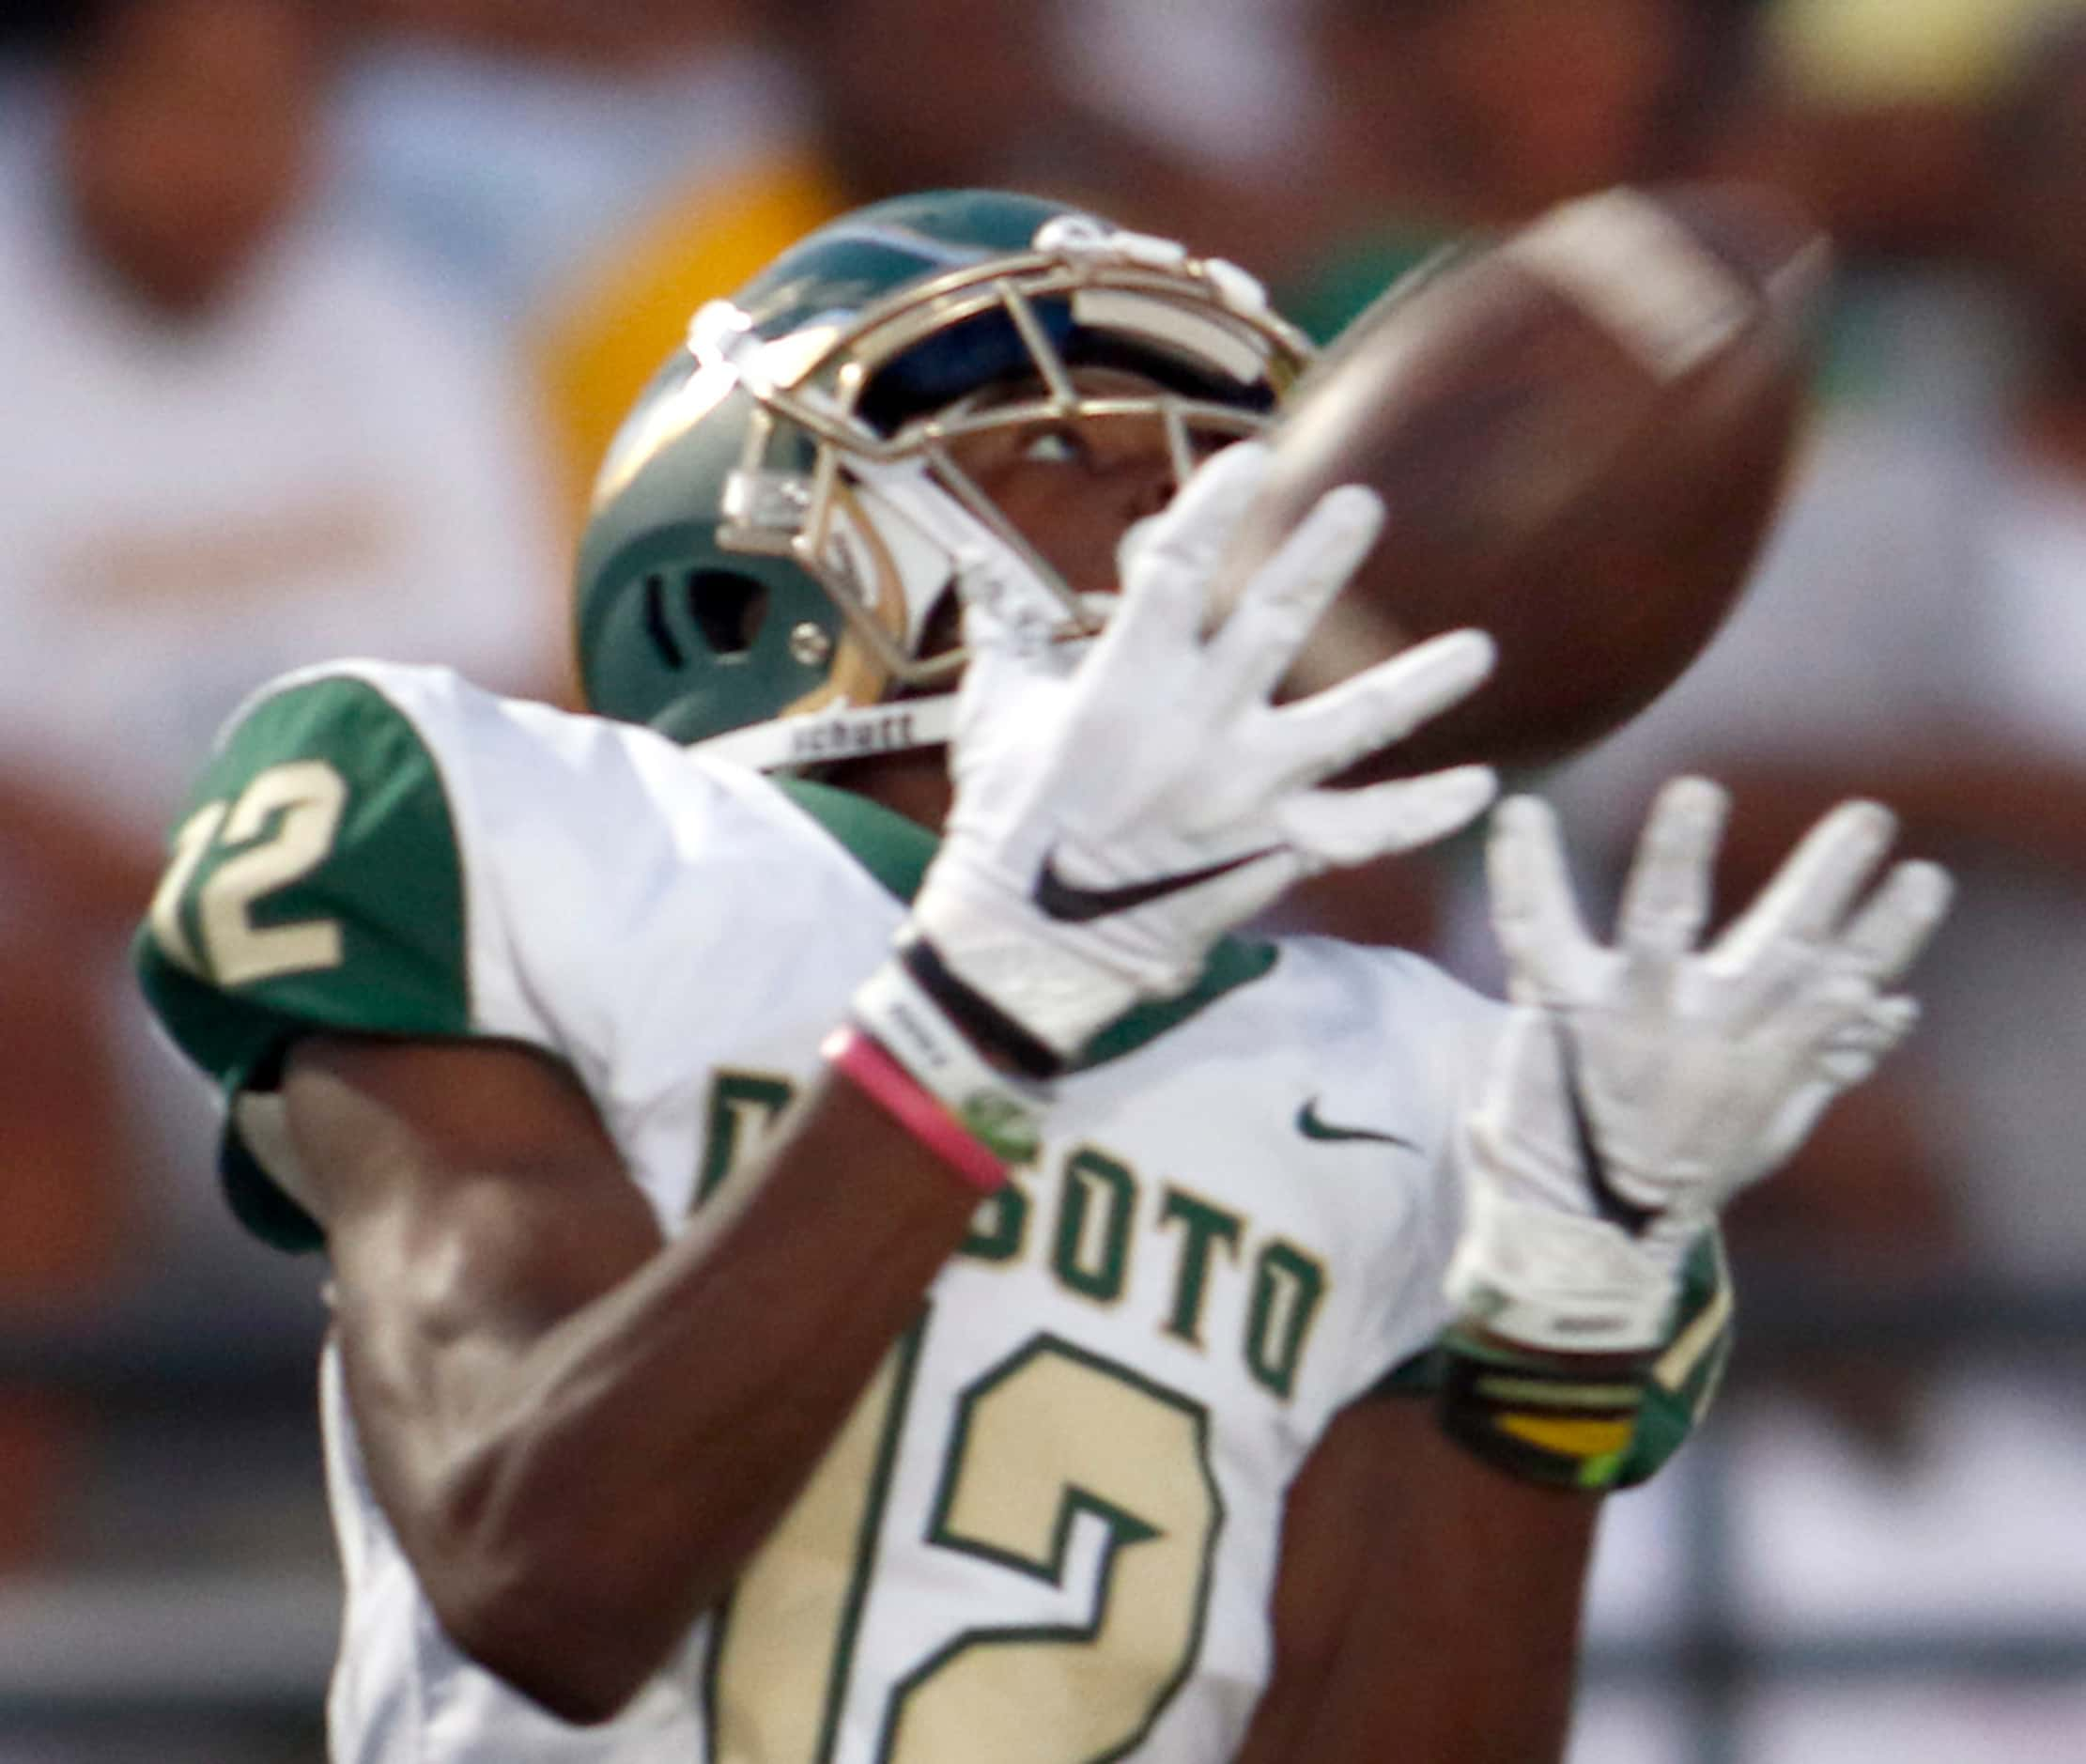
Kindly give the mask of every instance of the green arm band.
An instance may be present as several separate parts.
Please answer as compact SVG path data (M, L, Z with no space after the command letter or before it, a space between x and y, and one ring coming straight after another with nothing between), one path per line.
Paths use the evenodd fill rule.
M1445 1403L1444 1423L1457 1438L1519 1474L1571 1486L1628 1489L1649 1480L1670 1461L1706 1416L1719 1388L1733 1343L1733 1292L1720 1238L1712 1231L1697 1244L1685 1268L1681 1296L1666 1343L1631 1378L1594 1377L1491 1344L1477 1344L1450 1332L1427 1351L1399 1365L1369 1394L1428 1398ZM1506 1414L1547 1412L1556 1421L1614 1422L1628 1416L1627 1440L1618 1446L1595 1424L1577 1433L1537 1427L1501 1433L1497 1422ZM1601 1385L1633 1385L1633 1402ZM1538 1441L1546 1432L1555 1444L1546 1448ZM1563 1443L1576 1439L1577 1450L1565 1450Z

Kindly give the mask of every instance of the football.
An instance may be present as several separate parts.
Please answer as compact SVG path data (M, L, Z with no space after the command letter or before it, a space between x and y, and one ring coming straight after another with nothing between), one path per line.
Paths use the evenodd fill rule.
M1769 198L1740 187L1611 191L1569 204L1501 239L1451 255L1388 292L1347 330L1290 395L1272 432L1274 467L1228 562L1215 606L1329 487L1357 481L1378 489L1389 509L1384 536L1323 619L1281 689L1285 698L1319 690L1428 635L1468 624L1490 630L1500 647L1496 673L1463 704L1337 780L1354 783L1473 759L1523 768L1580 750L1641 710L1680 675L1733 608L1773 518L1806 395L1810 332L1829 256L1823 240Z

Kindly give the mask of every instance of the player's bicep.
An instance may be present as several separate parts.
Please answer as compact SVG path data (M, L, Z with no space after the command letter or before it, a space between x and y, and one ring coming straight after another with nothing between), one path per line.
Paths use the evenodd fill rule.
M563 1320L619 1284L659 1250L662 1235L585 1093L569 1072L540 1053L507 1044L395 1041L317 1035L297 1042L286 1064L282 1092L303 1189L327 1235L337 1331L358 1425L389 1505L418 1505L456 1448L480 1431L491 1405L513 1400L511 1370L520 1355Z

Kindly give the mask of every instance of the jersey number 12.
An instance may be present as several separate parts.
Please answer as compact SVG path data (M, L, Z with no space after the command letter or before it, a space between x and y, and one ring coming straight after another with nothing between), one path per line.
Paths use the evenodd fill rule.
M1201 1404L1063 1338L1042 1332L971 1381L954 1399L922 1541L1041 1587L1078 1593L1054 1602L1059 1620L971 1628L896 1673L882 1704L851 1711L877 1723L877 1764L1079 1764L1121 1757L1139 1744L1190 1673L1201 1642L1224 1506L1212 1470L1208 1414ZM891 1351L802 1493L743 1574L712 1625L705 1687L712 1764L825 1764L836 1755L877 1570L878 1546L922 1350L935 1321L932 1309ZM779 1112L787 1085L722 1073L711 1099L710 1185L725 1175L758 1118ZM915 1438L935 1428L932 1416L913 1414Z

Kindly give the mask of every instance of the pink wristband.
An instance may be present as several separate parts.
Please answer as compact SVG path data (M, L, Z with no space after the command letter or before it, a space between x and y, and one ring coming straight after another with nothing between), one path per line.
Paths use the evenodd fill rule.
M968 1184L985 1193L997 1192L1006 1182L1006 1166L965 1128L935 1097L922 1087L874 1039L850 1024L835 1029L821 1045L822 1056L924 1145L956 1171Z

